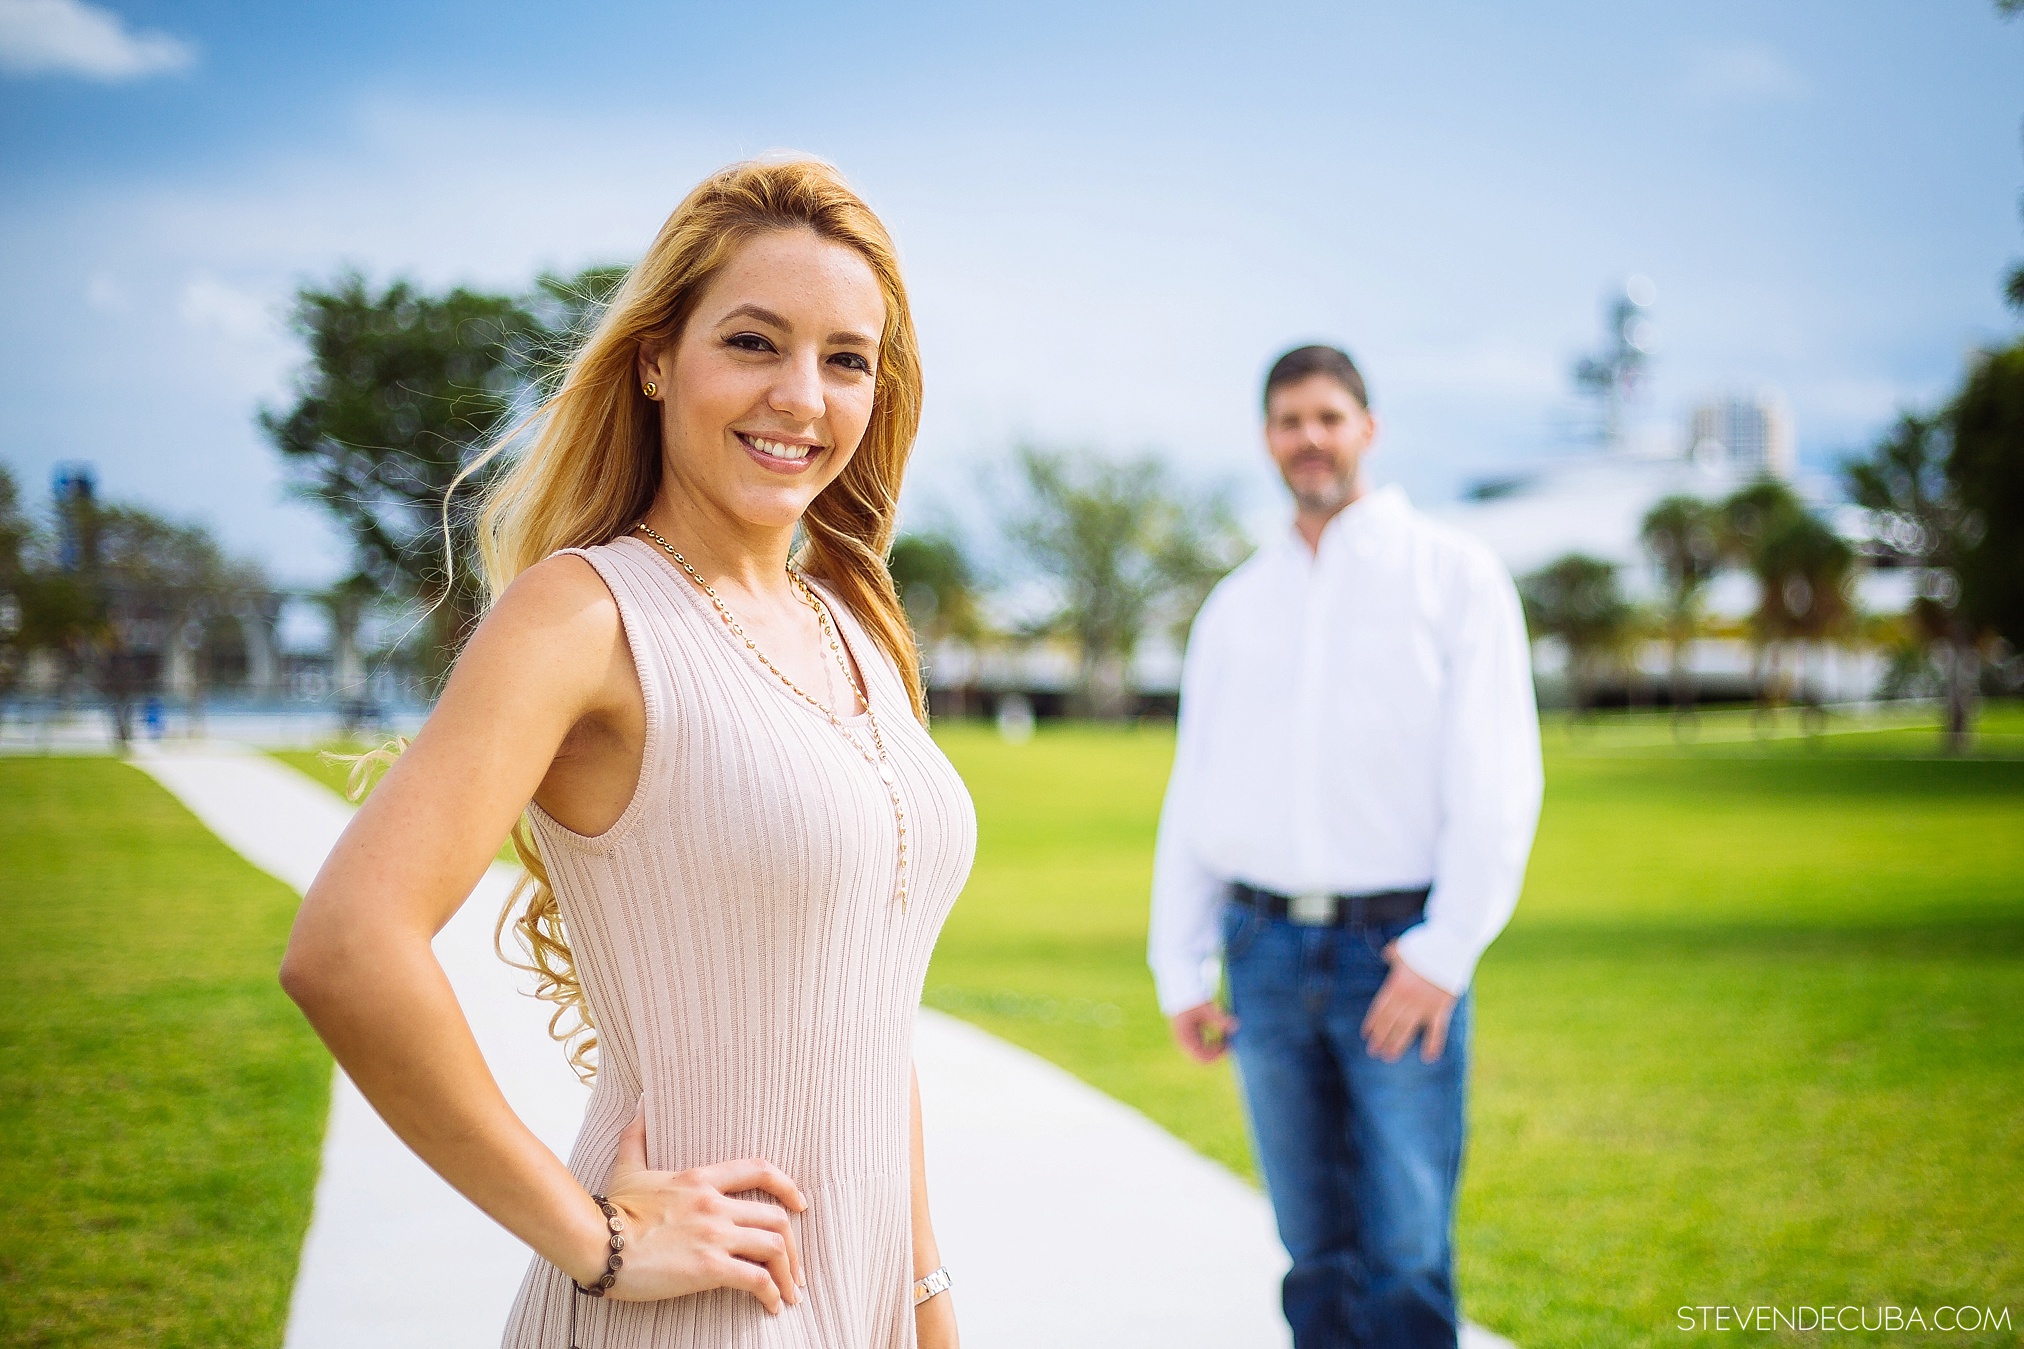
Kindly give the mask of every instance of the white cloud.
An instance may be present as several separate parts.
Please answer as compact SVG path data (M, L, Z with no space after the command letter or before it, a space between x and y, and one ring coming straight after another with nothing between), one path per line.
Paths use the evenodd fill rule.
M275 326L270 318L268 305L257 296L229 285L211 274L199 272L184 283L179 299L178 312L185 323L195 329L243 341L265 338L273 334Z
M1798 101L1811 92L1810 82L1781 55L1770 48L1752 44L1738 44L1718 47L1703 47L1692 54L1681 82L1682 91L1695 102L1724 105Z
M130 30L117 13L79 0L0 0L0 70L13 74L68 73L107 82L118 82L187 69L197 58L192 44L164 33Z
M1808 438L1860 444L1903 395L1806 273L1703 240L1687 250L1630 231L1582 233L1594 205L1560 191L1511 205L1525 229L1508 238L1443 224L1474 219L1452 173L1396 183L1392 193L1418 213L1343 203L1313 223L1278 215L1239 179L1200 184L1155 218L1145 182L1057 168L1051 145L1016 143L979 156L960 133L901 140L818 141L856 176L902 241L928 366L930 400L908 509L988 517L987 466L1022 438L1124 451L1159 448L1185 473L1234 478L1260 521L1277 522L1281 499L1257 445L1257 381L1269 355L1298 339L1346 340L1366 365L1389 426L1380 475L1396 474L1421 501L1438 501L1466 471L1494 472L1560 437L1569 358L1592 343L1595 256L1632 257L1669 279L1664 314L1670 345L1652 396L1672 425L1670 391L1731 374L1783 382ZM344 541L282 495L280 466L252 420L258 406L284 406L301 349L284 324L291 291L355 264L376 284L404 274L430 286L522 287L537 269L636 257L674 202L703 172L762 145L674 112L654 121L588 112L372 99L336 145L249 160L231 177L142 178L107 193L31 194L0 202L0 282L29 302L0 369L0 430L55 457L101 455L107 480L176 512L217 520L224 536L311 580L342 574ZM79 303L121 304L118 341L148 358L108 391L102 373L109 326Z

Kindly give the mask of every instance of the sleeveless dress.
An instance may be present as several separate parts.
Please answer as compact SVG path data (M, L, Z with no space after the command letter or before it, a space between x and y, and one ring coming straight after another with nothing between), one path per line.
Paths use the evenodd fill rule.
M911 1302L910 1077L914 1021L934 940L970 869L977 831L972 803L957 773L911 713L899 672L842 603L820 590L875 707L908 821L908 906L896 898L897 835L891 800L873 764L733 637L699 589L649 544L631 536L580 551L615 597L646 704L645 754L635 795L609 831L587 838L529 806L599 1040L599 1069L569 1167L588 1190L604 1189L622 1131L644 1100L649 1168L672 1171L751 1157L769 1159L797 1183L809 1207L791 1218L803 1260L804 1299L772 1316L746 1291L717 1290L656 1302L580 1299L578 1338L585 1349L909 1349L916 1343ZM508 1349L564 1349L573 1288L566 1275L537 1256L524 1278L503 1339ZM868 747L869 725L845 720Z

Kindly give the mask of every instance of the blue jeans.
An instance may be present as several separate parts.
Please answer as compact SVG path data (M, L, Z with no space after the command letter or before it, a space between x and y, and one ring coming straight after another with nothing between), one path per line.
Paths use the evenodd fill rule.
M1413 922L1354 927L1303 927L1233 903L1222 917L1227 987L1238 1025L1234 1047L1254 1144L1292 1267L1283 1284L1283 1307L1298 1349L1454 1349L1459 1331L1452 1267L1452 1226L1462 1155L1471 998L1466 992L1454 1008L1442 1057L1423 1063L1418 1039L1398 1062L1388 1064L1365 1051L1360 1022L1389 969L1379 953Z

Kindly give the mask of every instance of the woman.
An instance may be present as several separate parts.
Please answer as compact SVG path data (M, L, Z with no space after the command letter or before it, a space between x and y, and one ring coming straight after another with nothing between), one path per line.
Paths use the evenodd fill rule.
M976 820L961 782L925 733L918 657L883 561L921 400L916 340L889 235L826 165L799 162L739 164L706 180L670 217L536 419L526 452L490 495L479 531L496 602L467 645L428 723L357 814L303 902L281 978L360 1090L425 1162L537 1252L507 1325L508 1346L954 1346L955 1323L938 1256L926 1206L917 1087L910 1083L912 1023L933 941L972 861ZM596 1028L598 1060L585 1120L567 1168L513 1114L490 1077L430 946L523 811L533 827L532 895L519 921L549 996Z

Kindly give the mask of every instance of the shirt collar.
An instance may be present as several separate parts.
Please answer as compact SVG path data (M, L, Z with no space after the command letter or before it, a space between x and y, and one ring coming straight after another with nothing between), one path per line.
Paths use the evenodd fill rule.
M1402 515L1410 503L1402 488L1396 484L1386 484L1364 494L1337 513L1323 529L1317 550L1310 555L1305 540L1292 522L1288 522L1284 535L1285 544L1304 560L1315 560L1340 548L1344 540L1369 537Z

